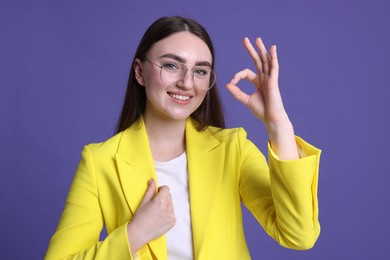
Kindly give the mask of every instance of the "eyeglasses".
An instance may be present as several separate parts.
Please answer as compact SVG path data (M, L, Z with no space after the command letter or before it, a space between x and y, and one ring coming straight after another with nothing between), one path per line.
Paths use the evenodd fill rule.
M184 79L189 69L183 64L179 63L171 62L167 62L161 65L153 62L147 59L143 59L143 61L147 61L151 63L160 68L160 76L161 80L167 87L176 84ZM216 74L214 70L209 66L196 66L192 68L192 77L194 85L197 89L202 91L206 91L210 89L215 85L216 79Z

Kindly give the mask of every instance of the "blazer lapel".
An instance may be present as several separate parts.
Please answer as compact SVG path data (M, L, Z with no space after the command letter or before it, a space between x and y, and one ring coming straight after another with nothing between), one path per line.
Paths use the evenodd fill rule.
M122 189L132 215L134 215L138 208L148 187L148 182L151 178L155 179L157 185L157 180L149 143L142 117L130 127L123 132L116 155L116 160L119 176L121 183ZM148 243L148 246L152 252L148 251L146 246L140 250L140 255L146 256L146 259L167 259L166 240L165 235L164 235Z
M186 129L186 145L188 160L189 183L190 205L195 259L199 259L202 255L202 249L204 244L207 239L207 233L210 222L210 217L214 208L215 198L218 192L222 177L222 173L217 169L223 169L224 159L224 144L215 138L215 137L208 129L202 132L196 131L193 121L188 119Z

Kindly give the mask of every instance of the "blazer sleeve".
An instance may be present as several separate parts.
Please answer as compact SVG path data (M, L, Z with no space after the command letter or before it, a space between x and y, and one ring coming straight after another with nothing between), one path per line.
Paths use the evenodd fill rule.
M99 198L92 154L87 145L83 150L81 159L69 192L64 209L57 228L50 241L45 260L58 259L133 259L131 253L127 237L127 223L118 227L109 234L103 241L99 241L99 236L104 224L103 218L99 203Z
M318 205L317 192L318 182L319 162L321 151L298 137L296 137L296 141L299 148L301 158L297 160L280 160L268 144L269 167L265 158L253 143L247 139L245 130L239 130L239 137L241 156L240 191L241 198L244 204L251 212L267 233L271 236L281 245L288 248L304 250L313 247L320 233L320 227L318 219Z

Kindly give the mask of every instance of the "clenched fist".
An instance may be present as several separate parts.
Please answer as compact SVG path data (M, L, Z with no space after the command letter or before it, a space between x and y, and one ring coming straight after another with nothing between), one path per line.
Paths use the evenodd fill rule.
M155 181L152 178L149 182L149 186L138 209L130 223L129 223L127 228L128 234L128 238L132 254L136 253L142 246L166 233L168 231L175 225L176 221L174 214L174 209L171 195L168 186L163 186L159 187L158 191L155 195L156 185Z

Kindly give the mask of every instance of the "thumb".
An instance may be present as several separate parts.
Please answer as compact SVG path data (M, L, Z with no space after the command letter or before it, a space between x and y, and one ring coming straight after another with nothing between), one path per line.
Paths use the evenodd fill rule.
M154 196L156 189L156 184L154 180L155 179L150 179L148 183L149 185L147 190L141 202L141 205L143 205L152 200Z

